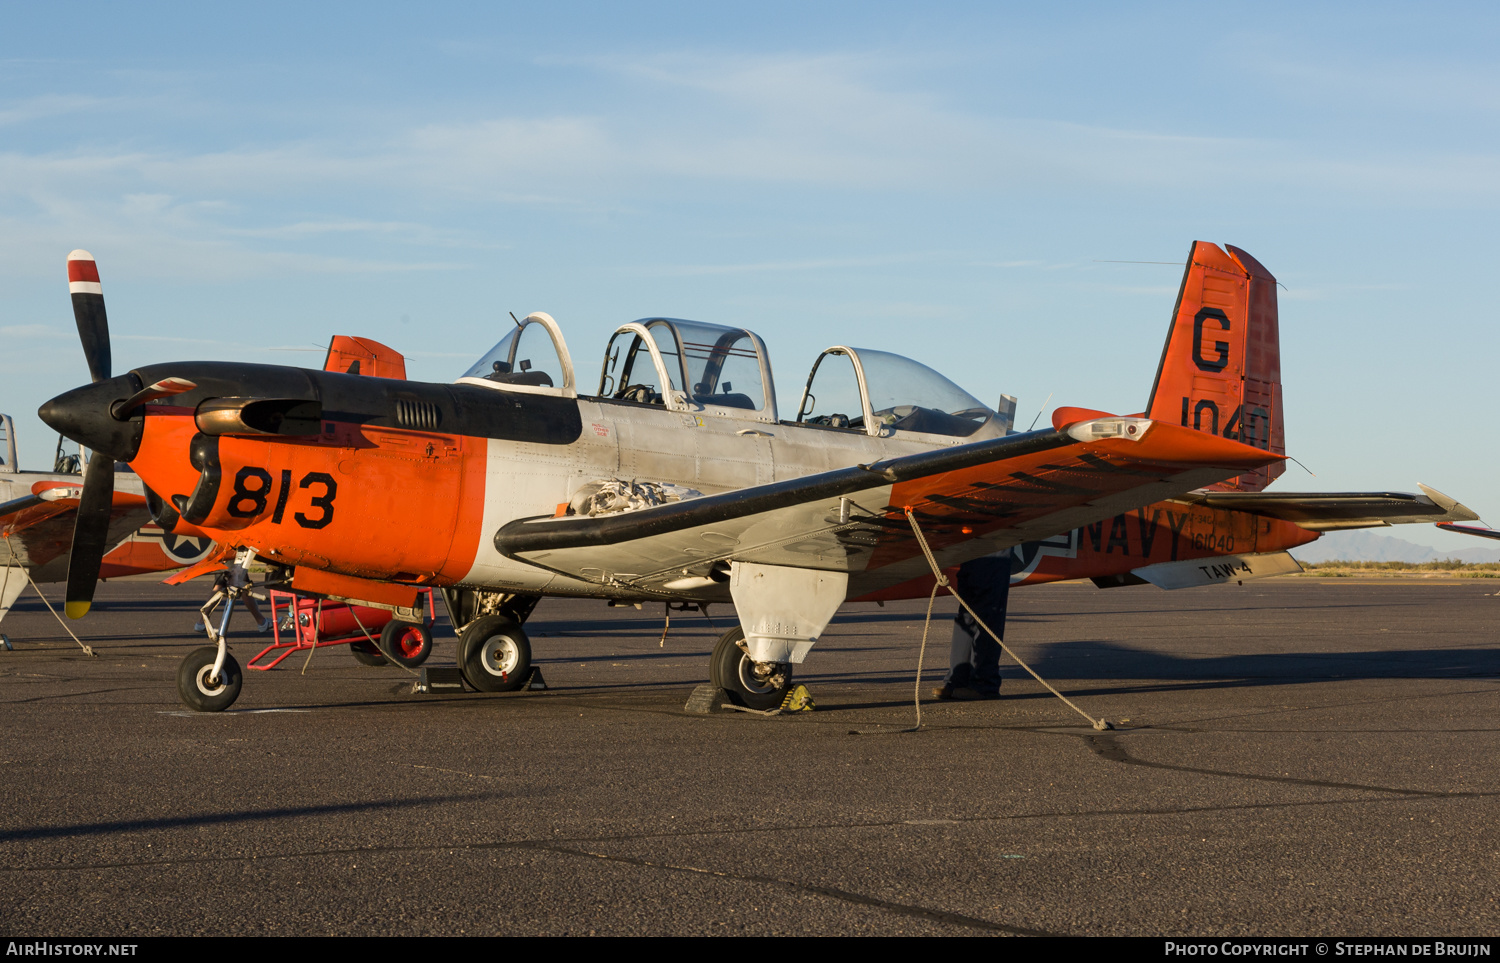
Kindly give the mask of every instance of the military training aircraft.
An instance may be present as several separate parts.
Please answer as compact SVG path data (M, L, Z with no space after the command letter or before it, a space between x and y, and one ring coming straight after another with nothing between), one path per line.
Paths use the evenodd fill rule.
M452 385L406 382L396 352L351 338L347 356L331 348L327 370L205 361L150 365L113 377L102 291L92 255L75 250L68 260L73 306L93 382L48 401L38 413L50 426L138 472L153 518L168 534L188 525L234 551L224 625L256 559L296 590L398 608L411 606L419 586L442 587L459 641L458 664L473 687L502 692L525 684L531 657L523 623L543 595L734 605L741 623L714 646L709 676L743 706L774 706L842 602L926 596L933 570L1021 548L1020 580L1090 576L1180 584L1235 580L1285 571L1288 549L1329 528L1475 517L1440 494L1266 495L1285 461L1274 277L1242 250L1194 243L1148 409L1135 416L1059 407L1048 429L1016 433L1002 416L933 370L894 353L837 345L816 358L794 417L780 417L765 343L751 330L662 317L622 325L608 342L596 392L582 395L559 325L545 313L530 314ZM91 460L80 501L66 600L70 617L88 612L104 543L115 461ZM179 694L190 708L221 711L237 699L243 678L222 631L209 630L215 644L191 653L178 671Z
M28 583L62 582L68 570L78 504L82 487L83 453L65 454L60 443L52 473L19 470L14 422L9 415L0 414L0 527L0 620L6 615ZM200 533L172 535L152 522L140 480L128 472L110 501L103 544L108 550L101 559L99 577L107 578L159 572L190 565L203 559L212 547L212 541ZM10 647L10 639L0 634L4 646Z

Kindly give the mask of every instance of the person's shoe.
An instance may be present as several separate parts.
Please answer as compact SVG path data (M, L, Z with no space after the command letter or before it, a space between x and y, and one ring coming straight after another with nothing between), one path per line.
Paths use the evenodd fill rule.
M954 699L953 688L951 685L945 684L942 686L932 690L932 696L936 699L943 701L949 701Z
M998 698L998 694L992 695L987 695L967 686L954 686L950 684L946 684L939 689L934 690L933 694L935 698L945 701L974 701L992 698Z

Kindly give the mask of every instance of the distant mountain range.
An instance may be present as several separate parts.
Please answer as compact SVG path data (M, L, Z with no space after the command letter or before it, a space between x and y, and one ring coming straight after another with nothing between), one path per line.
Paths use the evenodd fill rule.
M1350 561L1392 561L1414 563L1451 559L1469 563L1500 562L1500 548L1490 547L1476 539L1475 547L1455 551L1435 549L1388 535L1376 534L1383 529L1358 530L1327 533L1314 542L1291 550L1293 556L1303 562Z

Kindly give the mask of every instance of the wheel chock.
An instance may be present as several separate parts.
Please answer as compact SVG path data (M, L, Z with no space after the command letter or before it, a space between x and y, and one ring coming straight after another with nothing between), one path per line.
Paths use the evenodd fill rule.
M815 703L809 691L805 685L798 684L787 692L779 708L781 712L809 712L815 710Z
M465 691L465 684L459 666L424 666L420 668L418 681L413 685L412 693L429 694L445 694Z
M6 651L14 651L13 645L7 635L0 633L0 643L3 643L3 646Z
M544 679L541 671L538 666L533 666L526 682L525 688L533 691L544 691L549 688Z
M726 694L724 689L711 683L703 683L696 687L685 704L685 712L692 714L711 714L726 705Z

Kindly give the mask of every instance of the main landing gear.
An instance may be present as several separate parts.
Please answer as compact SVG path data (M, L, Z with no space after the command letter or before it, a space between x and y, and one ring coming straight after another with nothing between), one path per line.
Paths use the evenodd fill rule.
M447 589L444 594L450 616L455 627L460 627L457 656L461 675L473 689L483 692L506 692L518 690L529 683L532 672L532 657L530 641L522 626L541 598L536 596L465 589Z
M526 683L531 671L531 649L529 640L519 621L505 614L482 616L463 629L459 642L459 666L464 677L475 690L485 692L504 692L518 690Z
M745 633L741 627L737 626L724 634L715 645L710 662L710 682L723 690L732 703L751 709L768 710L780 706L791 685L793 667L791 663L759 662L752 659L744 641Z
M214 712L226 710L239 697L244 677L239 664L228 651L226 635L230 618L235 605L246 594L249 583L248 567L255 555L254 548L240 548L229 568L222 592L222 611L217 628L210 619L211 607L220 597L219 593L203 608L203 622L213 645L194 650L180 665L177 680L180 698L187 707L196 711Z

